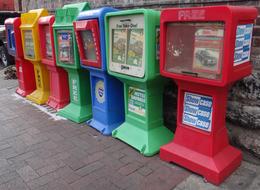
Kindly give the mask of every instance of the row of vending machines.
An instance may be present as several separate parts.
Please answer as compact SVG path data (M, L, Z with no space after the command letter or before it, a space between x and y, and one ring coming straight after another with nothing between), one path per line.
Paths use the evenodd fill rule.
M146 156L152 156L160 151L160 159L176 163L193 171L203 176L210 182L218 185L240 165L242 157L241 152L229 144L225 122L228 89L236 81L250 74L252 70L250 56L253 26L254 21L257 16L257 10L252 7L219 6L186 8L170 8L159 11L147 9L120 10L109 7L105 7L91 10L89 4L85 3L70 4L56 10L55 16L49 15L46 9L31 10L27 13L23 13L20 18L10 18L5 21L9 53L15 57L19 84L17 93L38 104L46 104L57 110L59 115L78 123L86 121L88 125L96 129L105 135L110 135L123 141L136 149ZM164 126L162 114L163 91L166 78L174 79L178 86L177 128L174 137L172 132Z

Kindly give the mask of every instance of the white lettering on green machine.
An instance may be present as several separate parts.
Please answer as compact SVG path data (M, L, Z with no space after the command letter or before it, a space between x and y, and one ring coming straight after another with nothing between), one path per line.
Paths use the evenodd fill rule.
M136 114L141 116L145 116L146 99L145 95L145 91L141 89L133 87L129 87L128 94L128 111L129 111Z
M77 88L78 84L77 86L77 80L73 79L72 80L72 96L73 100L77 102L78 100L78 86Z

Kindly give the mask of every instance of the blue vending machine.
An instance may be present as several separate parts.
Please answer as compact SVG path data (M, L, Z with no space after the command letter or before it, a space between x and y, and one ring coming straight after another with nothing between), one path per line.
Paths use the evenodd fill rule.
M118 11L110 7L103 7L103 8L85 11L80 13L74 25L75 32L78 45L81 62L81 66L89 70L90 74L92 105L93 118L86 122L91 126L96 129L105 135L111 135L112 131L119 126L124 122L124 103L123 84L117 79L109 75L108 76L106 65L106 52L105 31L104 20L106 13L111 12Z

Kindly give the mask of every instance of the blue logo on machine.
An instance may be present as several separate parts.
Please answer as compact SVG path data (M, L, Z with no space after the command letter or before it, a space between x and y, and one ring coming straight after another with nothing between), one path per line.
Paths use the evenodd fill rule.
M69 34L67 33L61 33L61 36L62 40L68 40L69 38Z
M212 97L191 93L185 92L184 99L183 119L182 120L183 124L184 124L203 130L210 132L211 131L212 117L212 106L213 104Z
M102 104L103 102L104 104L105 99L105 95L104 82L101 80L100 80L96 83L95 90L95 96L98 102Z

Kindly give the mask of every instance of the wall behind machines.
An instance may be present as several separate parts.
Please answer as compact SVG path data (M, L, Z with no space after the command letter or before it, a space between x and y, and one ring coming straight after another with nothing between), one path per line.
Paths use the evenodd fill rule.
M242 148L252 153L260 159L260 17L258 17L254 30L254 35L252 45L251 59L254 66L253 74L250 76L236 83L235 84L230 91L229 96L227 112L227 119L228 123L227 126L230 132L230 138L234 144L236 144ZM253 6L257 7L260 13L260 0L89 0L92 8L96 8L104 6L113 6L121 9L146 8L153 8L159 10L166 7L179 7L223 5L240 5ZM175 84L171 82L166 86L164 94L164 117L166 126L174 130L175 122L176 121L177 91ZM15 9L20 10L24 12L32 9L44 7L53 13L54 13L56 8L61 7L66 4L84 1L82 0L15 0Z
M13 11L14 9L14 0L0 0L0 11Z

